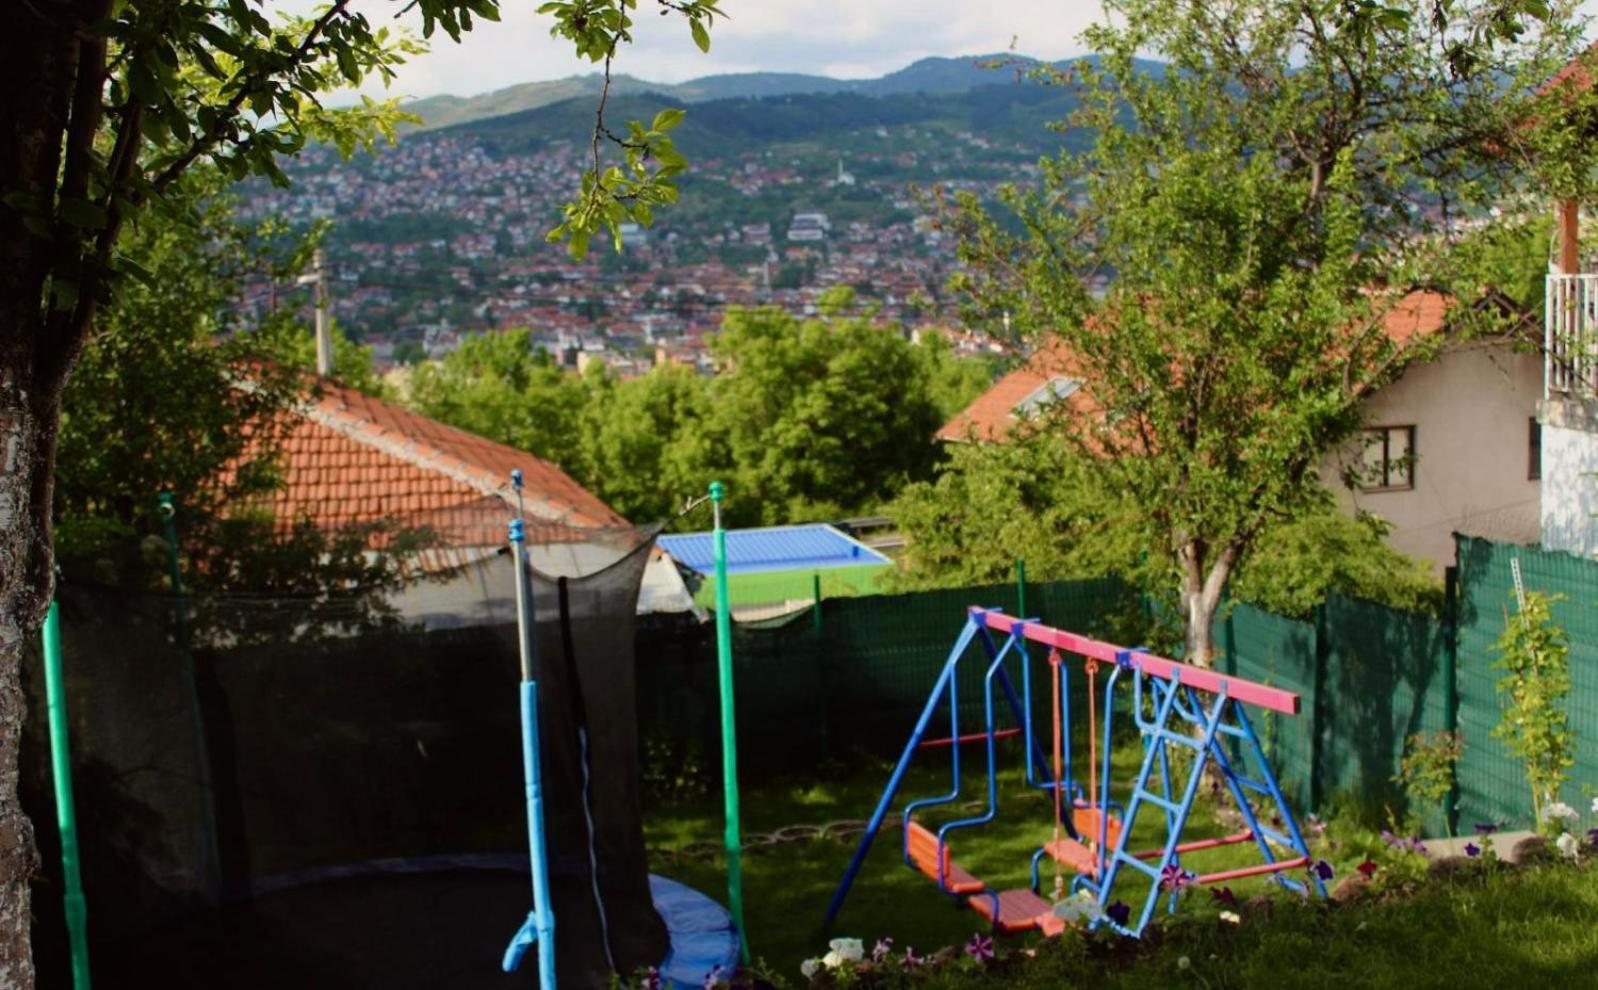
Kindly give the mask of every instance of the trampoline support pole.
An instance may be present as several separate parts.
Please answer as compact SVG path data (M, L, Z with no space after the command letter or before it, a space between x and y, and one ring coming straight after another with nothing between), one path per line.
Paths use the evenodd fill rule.
M87 907L82 889L75 809L71 781L71 768L61 650L59 606L53 601L49 607L43 629L43 647L52 771L61 844L64 886L64 913L69 936L72 976L74 990L89 990L91 985L86 927Z
M721 507L725 492L722 482L712 481L708 487L714 515L713 537L716 589L715 596L718 673L721 715L721 737L723 756L725 813L725 841L728 869L729 910L739 937L741 961L747 965L750 956L743 906L741 864L741 836L737 764L729 589L727 570L726 534L722 526Z
M521 677L520 684L520 703L523 761L533 908L507 948L501 966L507 973L516 970L528 946L536 944L540 987L544 990L557 989L555 964L554 915L550 904L540 765L536 673L536 645L531 596L524 560L524 522L519 518L512 521L509 531L515 581ZM520 472L513 477L519 494Z

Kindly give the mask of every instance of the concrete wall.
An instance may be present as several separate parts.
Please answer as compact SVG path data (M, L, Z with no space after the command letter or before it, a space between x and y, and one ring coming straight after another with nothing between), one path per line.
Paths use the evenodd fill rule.
M1598 401L1556 401L1543 403L1543 485L1541 499L1541 535L1543 549L1564 551L1587 557L1598 555Z
M1449 348L1435 361L1413 367L1366 402L1366 422L1372 426L1415 426L1413 488L1404 491L1352 492L1342 484L1343 465L1351 458L1358 463L1357 445L1326 458L1321 475L1344 511L1378 515L1394 526L1388 542L1403 553L1432 562L1438 570L1453 562L1455 530L1504 542L1536 542L1539 534L1539 482L1529 478L1529 421L1536 417L1542 393L1542 361L1540 355L1516 352L1507 341L1482 341Z

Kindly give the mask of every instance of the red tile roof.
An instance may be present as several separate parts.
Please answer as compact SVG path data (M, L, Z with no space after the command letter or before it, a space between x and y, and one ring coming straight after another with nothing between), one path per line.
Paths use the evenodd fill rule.
M937 431L936 439L944 441L972 440L998 442L1005 440L1010 432L1025 421L1014 413L1018 404L1056 377L1081 377L1071 354L1058 339L1050 338L1019 368L1007 374ZM1451 297L1435 291L1416 291L1408 294L1383 315L1383 328L1389 339L1399 346L1406 345L1416 338L1441 331L1446 325ZM1091 382L1065 400L1084 414L1092 414Z
M389 521L403 528L431 527L446 546L484 546L501 544L516 500L508 479L513 468L522 470L528 523L582 528L626 526L628 522L554 464L527 453L447 425L353 390L324 381L319 398L297 411L297 420L286 429L278 461L285 484L271 496L270 511L285 523L305 517L330 530L353 524Z

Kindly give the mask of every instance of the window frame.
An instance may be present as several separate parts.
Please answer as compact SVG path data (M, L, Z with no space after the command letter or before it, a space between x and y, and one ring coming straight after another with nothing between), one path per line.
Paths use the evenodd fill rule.
M1361 493L1377 493L1410 491L1415 489L1416 455L1416 440L1417 430L1415 424L1368 425L1361 428L1360 469L1357 487ZM1406 463L1403 482L1395 484L1392 479L1394 459L1390 451L1392 435L1400 431L1407 433ZM1374 434L1379 434L1382 448L1381 463L1381 477L1378 484L1367 481L1366 468L1368 452L1371 446L1370 440Z

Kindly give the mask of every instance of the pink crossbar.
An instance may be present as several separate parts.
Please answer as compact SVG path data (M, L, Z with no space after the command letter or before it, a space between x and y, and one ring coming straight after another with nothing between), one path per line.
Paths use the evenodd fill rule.
M954 744L964 744L988 739L988 733L983 732L962 735L956 738L945 737L922 741L918 748L932 748L948 746ZM1019 728L1013 727L995 731L993 735L996 740L1016 736L1023 731Z
M1251 705L1292 715L1300 713L1300 699L1297 693L1276 688L1139 651L1132 654L1132 663L1147 674L1213 694L1219 692L1224 685L1228 697ZM1124 648L1088 637L1027 621L1023 631L1025 638L1070 653L1112 663ZM983 612L987 627L1007 635L1019 620L1001 612L972 607L971 613Z

